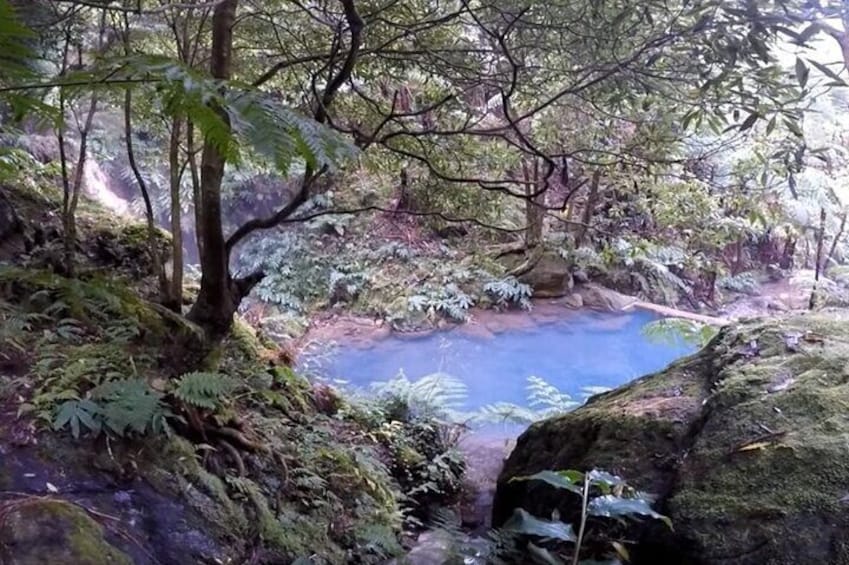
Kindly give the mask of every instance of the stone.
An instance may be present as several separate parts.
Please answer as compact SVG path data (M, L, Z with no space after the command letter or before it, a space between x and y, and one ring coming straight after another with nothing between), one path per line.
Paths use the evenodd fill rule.
M617 474L639 489L659 496L655 506L671 518L674 531L654 520L631 522L625 536L636 542L630 550L633 564L692 563L703 565L746 565L808 563L849 564L849 503L849 459L847 455L849 389L846 385L846 368L849 364L849 314L822 311L725 327L704 350L621 388L592 398L586 405L570 413L534 424L519 438L499 477L493 512L493 526L500 526L517 506L539 516L549 516L556 508L564 517L575 511L576 496L538 482L513 481L509 479L548 469L603 469Z
M580 293L573 293L563 298L563 303L570 308L577 309L581 309L584 305L583 298Z
M592 283L579 286L578 292L582 298L583 306L589 308L606 311L622 311L633 305L638 299L597 284Z
M0 524L0 562L6 565L35 565L50 563L71 563L79 565L133 565L130 557L106 541L103 527L95 521L80 507L66 501L30 497L6 503Z
M573 288L574 283L569 265L564 258L553 252L544 252L530 270L518 277L519 281L532 286L534 298L558 298L569 294Z
M585 284L590 282L590 278L587 272L579 269L573 272L572 274L575 284Z

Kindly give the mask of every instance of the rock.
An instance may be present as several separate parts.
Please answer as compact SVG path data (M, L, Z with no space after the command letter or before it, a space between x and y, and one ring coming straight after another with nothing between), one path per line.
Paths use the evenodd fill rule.
M541 483L510 482L510 478L547 469L603 469L619 474L639 489L658 494L657 507L672 518L674 532L653 521L635 522L627 536L637 542L631 551L634 564L677 563L740 565L809 563L849 564L849 503L849 461L847 457L849 389L849 316L832 312L798 315L770 321L756 320L724 329L703 351L612 392L597 396L576 411L532 425L519 439L500 476L494 503L493 524L502 525L514 508L521 507L540 516L549 516L555 508L568 517L576 498L565 491L555 491Z
M552 252L544 252L531 269L518 277L519 281L532 286L534 298L559 298L570 293L574 285L570 268L565 259Z
M583 307L584 303L582 295L579 293L573 293L563 298L564 304L570 308L579 309Z
M106 541L103 527L90 517L84 509L69 502L32 497L28 498L22 497L3 504L0 508L2 515L0 519L0 562L6 565L36 565L44 563L71 563L81 565L133 565L130 557Z
M575 284L585 284L590 282L590 278L587 272L583 270L575 270L572 274Z
M590 308L607 311L622 311L637 302L635 298L618 292L599 285L591 283L579 286L578 292L582 298L583 306Z

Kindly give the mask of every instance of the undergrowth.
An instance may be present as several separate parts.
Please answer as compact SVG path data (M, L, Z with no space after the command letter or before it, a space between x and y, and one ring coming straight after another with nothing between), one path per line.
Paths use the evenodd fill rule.
M13 380L3 390L19 400L19 417L33 419L43 431L66 432L89 449L109 448L110 457L134 459L142 446L154 446L155 457L131 463L148 481L181 497L240 551L255 551L247 542L260 539L264 562L293 562L302 557L320 563L381 562L400 553L398 536L404 523L409 527L426 520L429 506L438 506L457 494L464 466L453 437L437 420L397 408L409 397L354 408L355 402L338 402L325 414L311 386L281 362L280 352L242 323L205 362L205 371L175 374L171 366L174 336L192 335L192 325L143 300L125 282L93 276L70 280L47 271L0 266L0 306L3 373Z

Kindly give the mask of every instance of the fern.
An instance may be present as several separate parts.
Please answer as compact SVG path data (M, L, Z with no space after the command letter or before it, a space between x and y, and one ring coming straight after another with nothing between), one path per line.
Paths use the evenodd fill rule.
M91 398L101 405L101 416L104 427L119 436L123 436L129 433L141 435L168 431L166 419L170 414L162 401L162 394L152 389L144 380L137 379L113 381L102 384L91 391Z
M165 432L169 430L166 419L171 415L161 400L162 395L149 387L145 381L138 379L107 382L93 389L88 399L68 399L57 408L53 428L58 431L69 428L74 438L78 438L83 430L97 436L104 430L121 437L131 434L140 435Z
M446 373L438 372L423 377L415 381L411 381L402 373L390 381L374 383L372 387L373 393L385 403L397 402L403 405L409 412L418 417L435 417L450 418L456 414L459 409L468 398L468 391L466 385L459 379Z
M222 399L232 392L238 384L234 379L217 373L201 372L193 372L183 375L178 381L173 394L184 403L204 409L215 410L221 405Z
M680 345L681 341L701 347L705 346L719 331L715 326L700 323L693 320L678 318L666 318L651 322L644 327L642 332L650 341L667 345Z
M569 395L560 391L553 385L539 377L531 376L528 380L527 390L529 408L510 403L501 402L484 406L475 413L474 418L479 421L505 423L528 424L559 415L570 411L581 404ZM593 387L585 387L587 395L598 391Z

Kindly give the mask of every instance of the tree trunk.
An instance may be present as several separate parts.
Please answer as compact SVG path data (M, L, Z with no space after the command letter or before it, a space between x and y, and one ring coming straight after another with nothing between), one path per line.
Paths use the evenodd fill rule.
M835 236L827 256L822 267L822 272L825 277L837 248L838 244L844 233L847 221L847 214L849 214L849 210L844 209L843 213L842 213L840 225L837 233Z
M172 236L172 272L168 300L166 306L179 313L182 305L183 275L183 242L180 189L182 176L182 170L180 162L180 143L182 132L182 117L175 117L172 121L169 146L170 186L170 225Z
M579 227L579 231L576 237L575 245L576 249L582 247L589 227L591 223L593 214L598 200L599 186L600 184L601 170L599 169L594 172L590 185L590 191L587 198L583 212L582 223Z
M132 121L132 90L128 87L125 91L124 111L125 142L129 165L139 186L145 208L145 216L148 232L148 243L153 275L158 280L160 300L167 300L168 285L157 243L156 223L151 199L146 183L139 169L135 156L132 138L133 134Z
M533 158L533 164L529 163L527 159L522 160L522 172L525 191L525 206L526 222L525 243L527 248L532 248L542 244L545 213L545 192L540 193L541 189L539 162L537 158Z
M825 235L826 215L825 208L821 208L820 217L820 227L817 236L817 246L815 270L815 275L812 289L809 301L809 309L813 310L817 303L817 298L818 284L820 279L822 262L823 243Z
M203 239L202 232L203 218L200 194L200 175L197 162L194 129L194 124L190 121L187 122L187 146L188 156L192 185L192 202L194 214L195 226L195 233L198 256L202 254Z
M230 275L228 258L222 224L221 189L225 166L225 158L215 145L207 143L203 149L201 163L200 199L202 214L201 234L202 240L200 259L202 274L200 289L197 299L188 315L189 319L201 326L210 340L218 340L226 335L232 324L233 317L245 291L244 286L236 283ZM238 0L224 0L215 6L212 21L211 75L217 79L228 80L231 74L233 37L232 33ZM227 120L227 116L218 107L223 119Z

